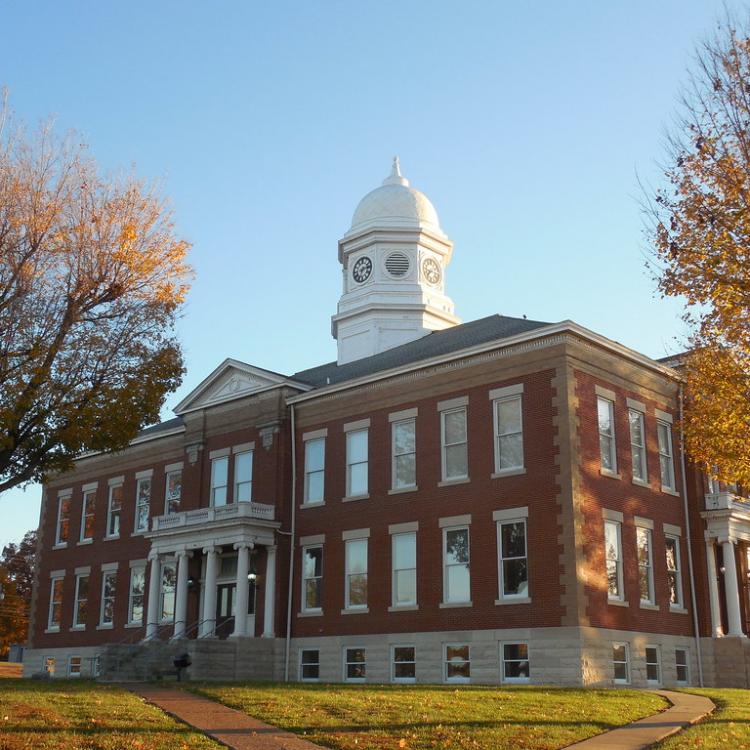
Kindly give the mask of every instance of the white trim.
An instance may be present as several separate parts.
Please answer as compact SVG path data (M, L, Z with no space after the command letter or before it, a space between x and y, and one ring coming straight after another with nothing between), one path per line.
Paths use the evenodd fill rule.
M154 472L153 468L144 470L135 473L135 480L145 479L149 479L153 477Z
M599 385L595 384L594 388L596 395L612 402L615 403L617 399L616 393L612 390Z
M82 566L74 568L74 575L90 575L91 571L91 566L90 565L86 566Z
M342 531L342 541L345 541L361 539L368 539L370 536L370 528L361 528L357 529Z
M230 456L232 451L231 447L227 447L225 448L213 450L209 452L209 460L226 457Z
M108 563L103 563L99 566L102 573L109 572L116 572L119 567L119 562L112 562Z
M388 531L389 535L414 532L418 532L419 528L419 521L414 521L412 522L407 522L395 524L390 524L388 527Z
M644 648L644 660L646 667L646 683L650 686L661 686L663 682L661 646L651 643L647 643ZM654 680L648 678L648 664L656 665L658 674L658 678ZM654 649L656 656L656 662L648 662L648 657L647 653L648 649Z
M498 656L499 668L499 676L501 684L529 684L531 681L531 650L529 647L529 640L506 640L498 642L499 650ZM529 677L505 677L505 668L506 660L504 654L504 646L513 646L522 645L526 646L527 654L526 662L529 668ZM507 660L511 663L524 660Z
M441 401L437 403L437 411L440 412L455 409L462 407L467 407L469 403L469 396L461 396Z
M72 488L67 488L58 491L58 500L63 499L65 499L72 496L73 492Z
M467 684L471 682L471 643L467 642L447 642L443 643L442 654L442 667L443 682L449 684ZM468 648L468 658L461 662L469 665L469 678L457 677L449 678L447 673L448 671L447 648L463 648Z
M402 643L390 644L390 682L396 684L414 684L416 681L416 660L417 652L415 644ZM405 664L414 664L415 676L412 678L399 678L395 677L395 649L408 649L413 649L413 661L399 662Z
M248 442L232 446L231 450L232 454L236 454L241 453L255 451L255 441Z
M182 461L177 462L165 465L164 469L164 473L167 474L172 472L181 471L184 469L184 462Z
M299 547L321 545L325 544L325 534L317 534L315 535L303 536L299 538L298 543Z
M664 534L669 536L682 537L682 531L681 527L673 524L663 523L662 525Z
M354 645L344 645L342 648L342 677L344 682L357 683L364 683L367 678L367 650L366 646ZM365 677L361 678L347 678L347 667L349 663L354 664L363 664L365 668ZM347 650L361 650L364 654L364 662L347 662Z
M50 571L49 577L52 578L64 578L66 574L66 570L64 569L56 569L58 570L54 570Z
M371 422L370 418L361 419L343 424L343 432L347 432L356 431L367 429L370 427Z
M516 508L500 509L493 511L493 521L501 521L521 519L528 519L528 506L522 506Z
M645 404L629 397L626 397L626 404L629 409L640 412L645 415L646 411L646 407Z
M400 411L389 413L388 418L388 422L395 422L410 419L415 419L418 415L418 407L414 407L406 409Z
M517 384L496 388L489 391L489 400L494 400L510 396L521 395L524 391L524 383L517 383Z
M298 680L301 682L310 682L315 683L320 681L320 648L306 648L302 645L299 649L298 670ZM303 675L303 666L313 665L317 663L318 669L318 678L305 678ZM312 651L317 652L318 656L317 662L308 662L303 664L302 658L305 651Z
M147 559L140 559L136 560L129 560L129 569L140 567L146 567L147 563Z
M613 521L623 523L624 517L622 512L617 511L606 508L602 508L602 515L605 520Z
M328 428L322 428L302 433L302 441L304 442L315 439L324 438L328 437Z
M472 514L466 514L439 518L439 528L444 528L456 526L469 526L472 522Z
M638 516L634 516L634 526L649 529L653 531L654 527L654 520Z
M92 492L97 490L99 485L98 481L95 481L82 485L81 490L82 493Z
M612 653L613 683L623 685L630 684L632 680L631 669L631 663L630 646L629 642L621 641L614 641L612 644ZM626 679L619 679L614 676L614 667L615 663L621 664L624 663L626 668ZM625 658L625 662L615 662L614 657L614 648L624 646Z
M120 475L115 477L109 478L107 483L109 487L118 486L124 484L125 479L124 475Z
M656 419L667 423L671 425L673 424L673 416L669 413L661 410L657 408L655 411L655 415Z

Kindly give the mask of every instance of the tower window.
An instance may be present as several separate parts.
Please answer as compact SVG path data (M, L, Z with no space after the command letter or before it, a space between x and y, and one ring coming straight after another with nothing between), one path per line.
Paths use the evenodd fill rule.
M388 255L385 262L386 271L393 277L404 277L409 270L409 260L406 254L397 250Z

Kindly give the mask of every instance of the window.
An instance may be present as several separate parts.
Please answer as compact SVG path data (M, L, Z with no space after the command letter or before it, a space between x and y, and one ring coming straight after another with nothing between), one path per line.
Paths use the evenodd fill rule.
M300 679L303 681L315 681L319 680L320 672L320 667L319 650L315 649L304 649L300 651Z
M417 605L416 551L416 532L392 534L392 607Z
M601 467L602 471L613 474L617 474L616 448L614 424L614 403L607 399L599 397L597 400L598 420L599 442L600 447Z
M623 573L621 547L621 523L614 521L605 521L604 527L605 531L605 544L606 566L608 589L608 596L610 599L623 600Z
M502 681L508 683L526 683L530 681L530 666L527 643L506 643L502 645Z
M682 608L683 604L682 595L681 568L679 538L674 536L665 536L667 574L669 593L670 608Z
M58 509L55 544L60 545L67 544L69 537L70 517L71 495L67 495L58 499Z
M658 646L646 646L645 652L646 656L646 671L647 683L651 685L660 685L661 683L660 652Z
M324 502L324 477L325 455L325 437L313 439L305 441L305 471L304 504L314 504Z
M116 585L116 572L104 572L102 575L102 587L100 617L100 625L104 626L113 624L114 616L114 609Z
M657 419L657 432L660 462L661 481L662 489L671 491L675 491L675 482L673 456L671 426L666 422Z
M528 579L526 537L526 523L524 519L503 522L498 522L500 598L523 598L528 597Z
M367 583L368 561L368 539L356 539L346 541L345 553L346 557L346 582L345 603L347 609L367 608Z
M63 577L55 577L51 579L50 594L50 599L48 615L48 630L59 630L61 626L62 614L63 587L64 581Z
M445 649L444 678L446 682L460 682L465 683L470 681L470 648L469 644L451 645L446 644Z
M176 564L172 562L167 562L162 565L161 576L161 585L160 598L161 602L160 611L160 619L163 621L170 621L174 620L175 604L176 576Z
M217 507L226 505L227 501L228 475L228 457L224 456L212 460L211 465L211 506Z
M495 472L500 473L523 468L524 464L523 447L522 415L522 399L521 394L498 399L494 401L495 431Z
M135 532L139 532L148 531L149 525L151 486L151 478L140 478L137 480L136 493L135 526Z
M346 437L346 493L347 497L366 495L368 491L368 429L348 431Z
M109 491L107 528L107 537L118 537L120 533L120 522L122 505L123 489L122 484L110 486Z
M345 680L353 682L364 682L366 675L366 652L364 648L347 648L344 650L345 656Z
M688 686L689 682L689 668L688 653L687 649L676 649L675 652L676 674L676 681L678 685Z
M471 598L470 589L470 572L469 527L444 529L444 603L451 603L458 602L469 603Z
M56 657L45 657L43 664L43 671L53 676L55 672L56 662Z
M467 427L467 413L466 406L441 412L442 475L443 481L464 479L468 478Z
M68 665L67 676L70 678L80 678L81 674L82 658L79 656L70 656L68 660Z
M130 572L130 582L128 608L128 623L133 624L142 624L144 612L145 576L145 567L133 567Z
M617 684L627 684L630 682L629 669L629 647L627 643L613 643L613 654L614 682Z
M313 611L320 611L322 606L321 602L322 584L322 568L323 550L322 546L303 547L303 599L302 610L306 612Z
M250 502L252 497L253 450L235 454L235 479L234 502Z
M654 604L654 599L653 562L652 555L652 532L650 528L638 527L636 531L638 571L640 602Z
M80 542L93 540L94 532L95 508L96 493L95 489L83 493L81 524L80 533Z
M644 483L648 481L647 466L647 457L645 440L644 417L643 413L634 409L629 409L630 441L631 445L632 467L632 475L634 479Z
M398 683L414 683L416 678L415 646L392 646L392 681Z
M412 419L392 422L392 489L400 489L416 486L416 444L415 440L416 420Z
M182 469L170 471L166 474L165 513L168 515L179 512L181 503Z
M87 616L88 593L89 577L87 574L78 574L76 578L75 601L73 623L73 628L85 628Z

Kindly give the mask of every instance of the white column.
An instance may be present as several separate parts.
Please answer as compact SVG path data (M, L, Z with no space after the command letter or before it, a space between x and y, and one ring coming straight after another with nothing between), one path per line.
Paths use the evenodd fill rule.
M186 627L187 610L188 576L188 566L191 553L182 550L177 552L177 560L178 566L176 588L175 617L173 639L184 638Z
M149 572L148 601L147 612L147 621L145 639L149 640L156 637L160 620L159 613L159 605L161 586L161 567L158 555L150 555L149 556L150 563Z
M721 623L720 599L717 578L717 573L714 541L711 539L706 541L707 572L708 576L709 594L712 629L712 636L718 638L724 636Z
M263 637L270 638L274 637L275 591L276 555L277 549L275 545L266 546L267 558L265 576L264 609L264 620Z
M740 607L740 595L737 574L735 555L735 545L731 540L722 542L725 573L725 589L727 609L728 625L727 636L743 636Z
M247 636L247 619L249 584L248 580L250 551L253 545L245 543L238 543L233 546L238 552L237 572L236 583L236 594L234 628L231 637Z
M203 619L200 631L200 637L212 637L215 635L216 613L217 577L218 571L218 549L214 547L203 548L203 553L207 555L203 592Z

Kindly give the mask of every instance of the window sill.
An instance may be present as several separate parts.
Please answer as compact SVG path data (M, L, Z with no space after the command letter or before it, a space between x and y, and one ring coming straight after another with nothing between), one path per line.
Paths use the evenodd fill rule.
M341 612L342 615L346 615L369 614L369 607L362 607L364 608L359 608L353 609L355 608L342 609Z
M495 600L495 605L498 606L502 605L525 604L530 604L532 600L530 597L518 597L514 598L510 597Z
M369 499L369 494L368 493L359 495L351 496L346 496L342 498L342 502L350 502L362 500Z
M419 610L419 606L415 604L415 605L400 605L389 606L387 612L411 612Z
M45 634L60 633L60 627L52 627L45 629L44 632Z
M530 684L530 678L504 678L500 681L504 684Z
M418 491L418 488L415 484L411 486L399 488L395 488L388 490L388 495L394 495L399 494L410 493Z
M490 477L492 479L514 476L524 475L527 473L525 467L518 467L516 468L511 468L494 472Z
M77 546L80 546L89 545L93 543L93 538L86 538L88 539L79 540L81 541L77 542Z
M85 625L76 625L78 626L74 626L69 629L69 632L72 632L85 631L86 627Z
M297 617L301 618L312 617L320 617L324 614L322 610L317 611L305 611L297 613Z
M62 549L66 549L68 546L67 542L60 542L62 543L57 543L51 548L54 550Z
M148 534L148 529L144 529L146 530L134 530L131 535L131 537L143 537L147 532Z
M650 489L651 487L650 483L646 480L642 480L634 477L632 479L632 484L642 487Z
M130 629L141 628L143 627L143 623L133 622L132 623L128 623L124 625L125 628Z
M606 477L614 479L621 480L622 478L621 474L604 469L600 468L600 475Z
M467 477L464 478L450 479L443 480L438 483L437 487L443 487L456 485L469 483L470 479Z
M680 497L680 493L670 488L669 488L662 486L661 488L661 492L668 495L675 497Z
M101 624L96 627L96 630L110 630L114 629L114 623L109 623L111 624Z
M671 613L682 614L688 614L688 610L684 607L680 607L670 606L669 610Z
M640 601L639 605L640 609L646 610L659 611L660 609L659 605L649 602Z
M607 602L608 605L622 607L626 607L626 608L630 606L628 602L623 600L609 598Z
M467 601L465 602L442 602L438 605L440 609L456 608L462 608L473 607L473 601Z
M110 541L117 540L121 539L119 534L117 535L109 535L104 537L102 541Z
M319 501L321 502L307 503L303 503L297 507L300 509L304 509L325 506L325 501Z

